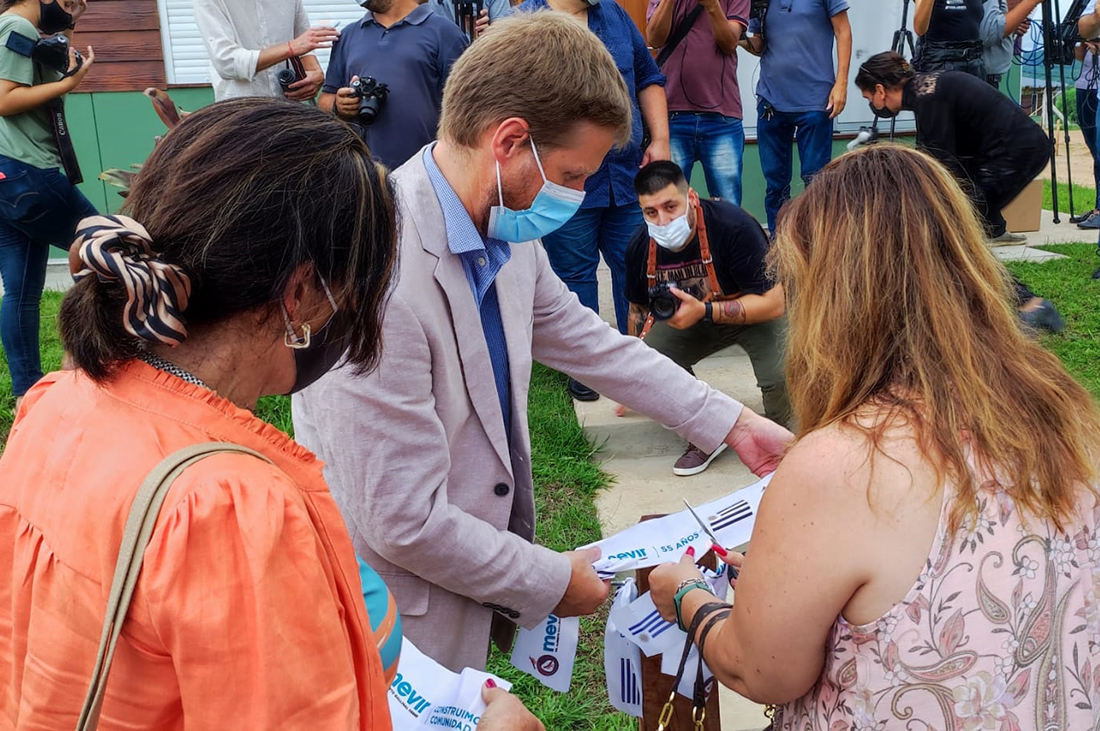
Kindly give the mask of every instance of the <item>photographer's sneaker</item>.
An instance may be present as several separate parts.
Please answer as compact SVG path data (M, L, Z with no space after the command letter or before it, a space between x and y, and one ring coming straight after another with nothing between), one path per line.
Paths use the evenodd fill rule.
M714 459L727 449L728 445L723 442L714 452L707 454L693 444L689 444L687 449L674 465L673 473L678 476L691 476L705 471Z
M1025 244L1028 240L1026 235L1014 233L1007 231L998 236L987 238L987 244L994 246L1014 245Z

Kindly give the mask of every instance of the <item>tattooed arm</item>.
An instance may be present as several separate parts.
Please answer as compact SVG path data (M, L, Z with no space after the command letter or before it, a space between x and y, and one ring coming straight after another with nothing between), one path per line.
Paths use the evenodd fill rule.
M776 319L784 313L785 305L782 285L777 285L762 295L750 294L731 300L712 303L712 318L715 323L734 326L758 324ZM693 326L704 318L705 304L682 290L674 289L674 293L682 302L676 314L668 321L669 325L677 329L685 329Z
M649 315L649 311L645 306L632 303L630 303L627 319L627 334L634 337L639 337L646 321Z

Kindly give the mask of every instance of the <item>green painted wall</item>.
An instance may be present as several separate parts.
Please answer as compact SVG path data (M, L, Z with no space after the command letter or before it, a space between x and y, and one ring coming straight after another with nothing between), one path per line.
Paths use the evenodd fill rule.
M85 181L78 187L101 212L117 212L123 201L116 190L97 179L101 171L112 168L127 168L132 164L144 162L153 149L155 137L165 133L165 127L154 111L150 100L139 92L71 94L66 99L66 113ZM172 98L184 110L193 110L213 102L213 91L207 87L176 89L171 91Z

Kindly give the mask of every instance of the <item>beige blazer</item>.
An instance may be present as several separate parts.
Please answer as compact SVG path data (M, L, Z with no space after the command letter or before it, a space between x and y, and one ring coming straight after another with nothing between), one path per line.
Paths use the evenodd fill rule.
M531 628L552 612L568 586L570 565L562 555L534 544L535 515L527 415L527 397L533 359L574 376L608 397L651 417L708 451L720 444L740 414L740 404L700 382L637 339L621 335L578 301L553 272L540 242L513 245L511 259L495 278L511 372L512 434L508 440L479 314L459 256L450 253L442 210L419 154L394 173L400 210L400 275L384 318L384 352L378 370L359 378L348 368L338 368L293 400L296 439L315 451L327 464L325 475L344 516L359 555L381 575L396 598L405 633L421 650L452 670L485 666L494 614L500 620L491 634L506 647L516 623Z

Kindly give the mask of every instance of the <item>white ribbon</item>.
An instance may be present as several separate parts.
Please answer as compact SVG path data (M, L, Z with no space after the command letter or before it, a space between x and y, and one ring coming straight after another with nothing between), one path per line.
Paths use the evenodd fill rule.
M641 659L640 648L619 631L610 615L605 630L604 664L610 704L617 710L638 718L642 718ZM637 588L633 579L627 579L614 598L612 606L612 613L627 606L637 598Z
M660 564L679 561L689 547L694 547L699 557L710 549L711 541L687 509L658 519L642 522L615 535L585 547L595 546L601 548L602 556L593 566L601 578L609 578L618 573L652 567ZM710 526L725 547L737 547L749 541L764 490L772 477L768 476L754 484L723 497L697 507L696 511Z
M458 675L440 665L417 649L406 637L402 643L397 675L388 692L389 707L394 731L419 731L425 726L462 731L474 731L486 707L481 694L486 681L492 678L501 689L510 690L511 684L492 674L468 668Z

